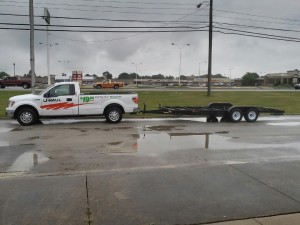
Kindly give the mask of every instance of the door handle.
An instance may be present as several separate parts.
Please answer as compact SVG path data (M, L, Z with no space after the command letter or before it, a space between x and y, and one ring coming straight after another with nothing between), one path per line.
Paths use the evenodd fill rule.
M67 101L72 101L72 98L67 98Z

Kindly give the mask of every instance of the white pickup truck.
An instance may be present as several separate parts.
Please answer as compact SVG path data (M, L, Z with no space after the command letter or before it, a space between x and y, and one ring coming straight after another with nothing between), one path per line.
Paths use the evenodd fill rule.
M123 113L134 113L138 111L138 95L130 93L126 94L116 93L106 94L98 93L88 94L80 93L80 87L78 82L63 82L61 83L56 83L42 91L40 94L30 94L14 96L9 99L8 107L6 109L6 115L17 120L22 126L28 126L36 123L40 118L47 117L66 117L89 116L104 115L109 123L117 123L121 121Z

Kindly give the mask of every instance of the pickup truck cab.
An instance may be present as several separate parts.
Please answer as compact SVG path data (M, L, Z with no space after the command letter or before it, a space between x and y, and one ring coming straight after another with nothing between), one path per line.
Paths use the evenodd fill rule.
M30 94L15 96L9 99L8 107L6 109L6 115L17 120L21 125L26 126L34 124L41 118L46 117L67 117L90 116L97 116L104 115L109 123L117 123L121 121L123 113L134 113L138 111L138 95L134 93L118 94L114 93L108 94L97 93L89 94L80 93L80 87L78 82L63 82L61 83L56 83L44 90L39 94Z
M24 88L25 89L29 89L31 86L31 81L30 79L24 80L20 79L17 77L6 77L2 80L0 80L0 88L5 88L7 86L19 86Z

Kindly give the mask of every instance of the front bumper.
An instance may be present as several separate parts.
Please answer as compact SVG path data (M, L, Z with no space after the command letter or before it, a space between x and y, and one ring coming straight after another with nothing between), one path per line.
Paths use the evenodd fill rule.
M6 113L5 111L6 116L13 118L14 118L14 114L15 110L12 110L6 109Z

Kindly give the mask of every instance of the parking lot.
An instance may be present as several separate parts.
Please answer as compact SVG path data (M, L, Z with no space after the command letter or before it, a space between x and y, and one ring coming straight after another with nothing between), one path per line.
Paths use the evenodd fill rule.
M0 224L112 224L116 225L155 224L169 225L178 224L198 224L294 213L300 212L300 160L299 135L300 116L281 116L279 117L260 117L256 123L205 123L203 118L159 119L126 119L120 124L106 124L103 119L73 120L45 120L42 124L29 127L23 127L11 120L0 121Z

